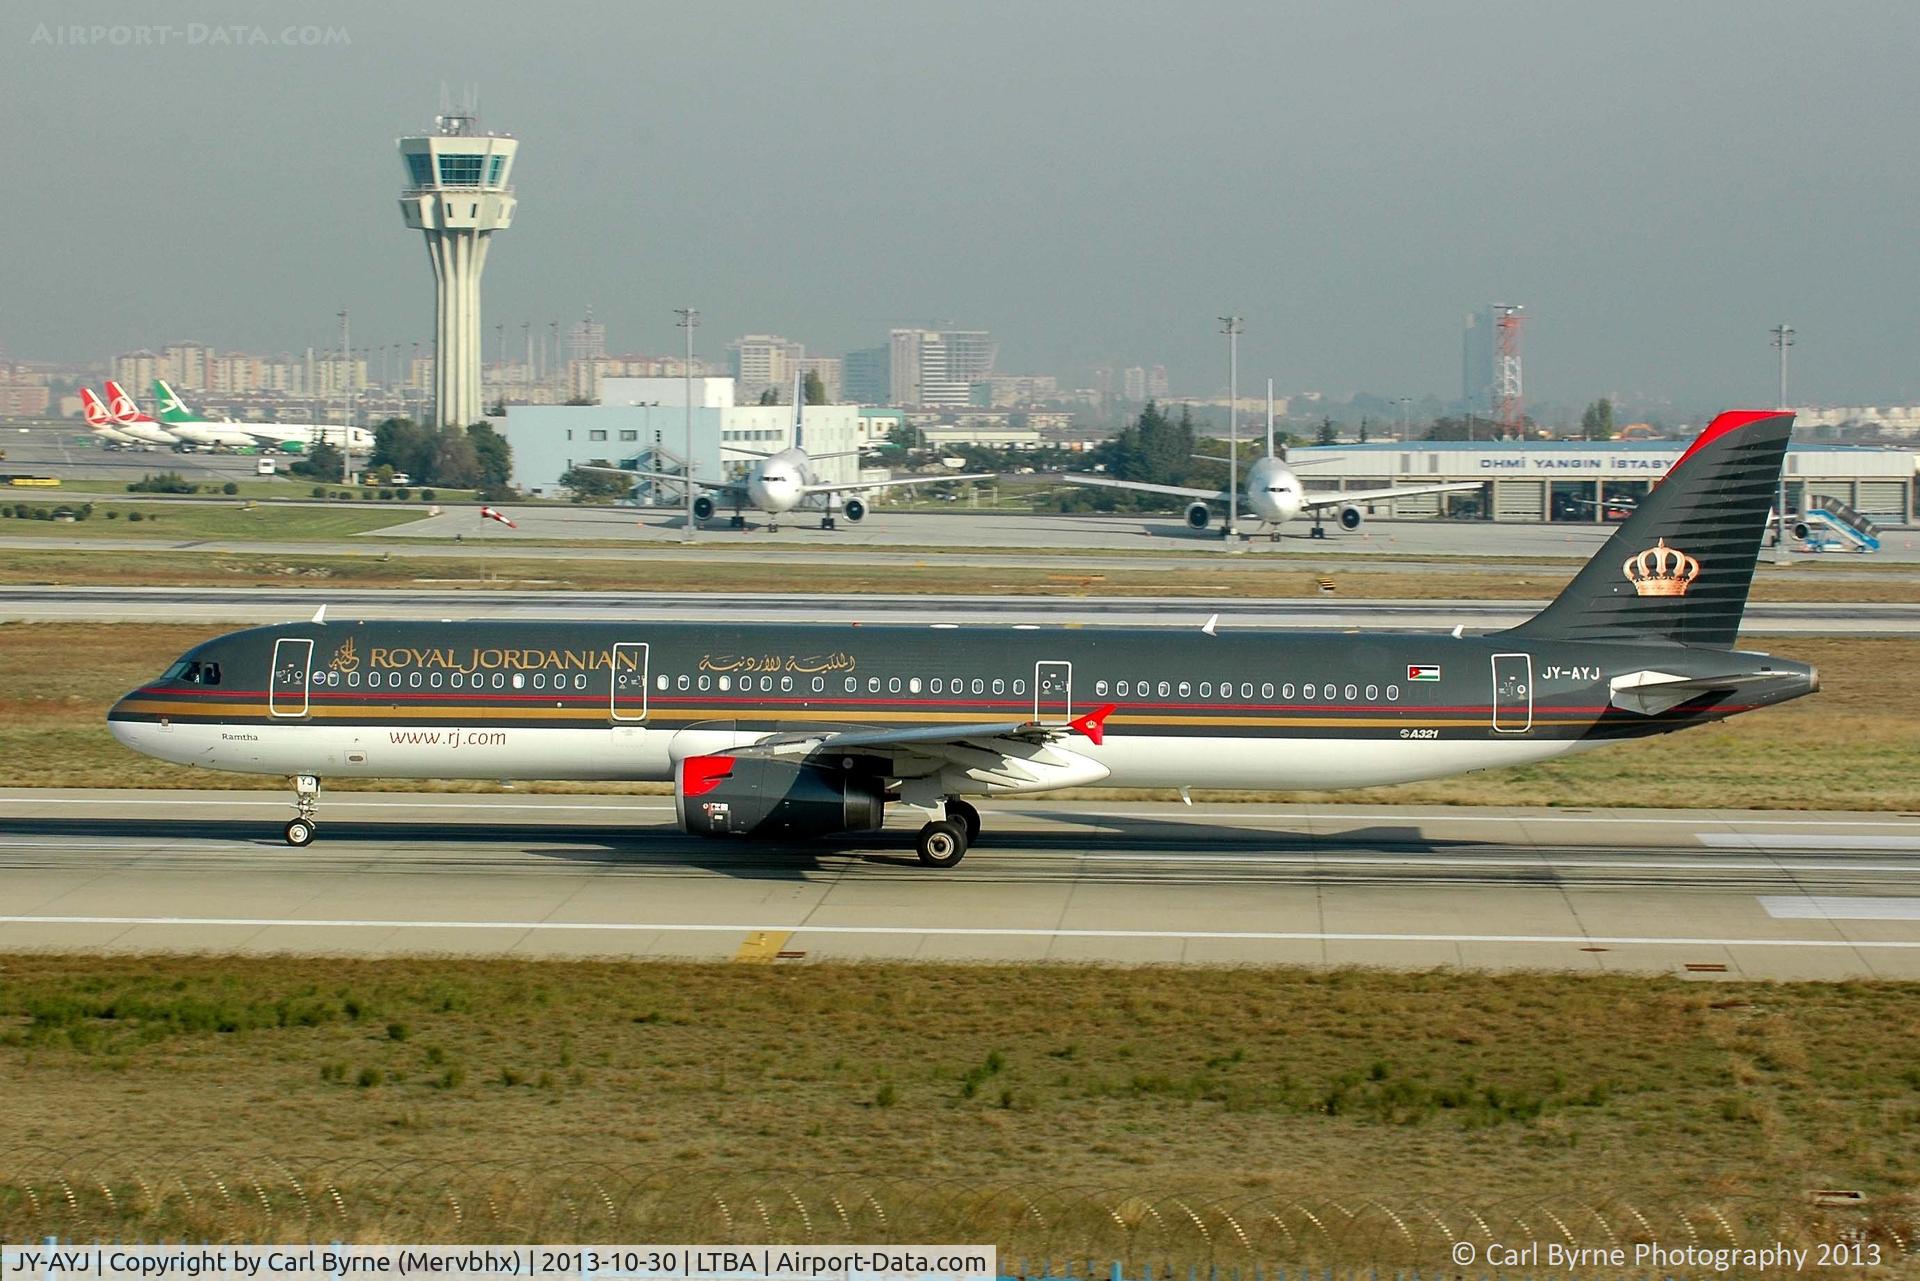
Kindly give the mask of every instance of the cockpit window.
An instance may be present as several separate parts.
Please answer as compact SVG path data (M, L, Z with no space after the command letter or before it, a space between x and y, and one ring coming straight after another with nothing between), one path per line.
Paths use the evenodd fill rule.
M194 660L181 660L172 666L163 676L163 680L192 684L217 685L221 683L221 671L219 662L205 662Z

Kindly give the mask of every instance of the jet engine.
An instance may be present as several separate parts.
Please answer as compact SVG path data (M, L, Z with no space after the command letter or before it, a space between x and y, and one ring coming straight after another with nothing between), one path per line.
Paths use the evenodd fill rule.
M767 838L799 838L878 829L883 821L885 800L883 779L806 762L743 756L716 755L687 757L675 766L676 817L685 832L708 836L740 835Z
M1791 527L1792 536L1797 539L1805 540L1810 537L1811 529L1808 523L1804 520L1794 523Z
M1361 510L1357 507L1350 505L1342 508L1339 514L1339 523L1343 529L1350 531L1357 529L1361 525L1363 517Z
M857 523L862 520L867 513L866 503L858 497L848 497L842 505L842 515L847 521Z
M693 513L696 519L704 521L712 518L715 510L715 505L712 498L706 495L700 495L694 499L692 507Z
M1187 508L1185 514L1185 522L1192 529L1201 530L1207 528L1211 519L1211 508L1204 502L1196 501Z

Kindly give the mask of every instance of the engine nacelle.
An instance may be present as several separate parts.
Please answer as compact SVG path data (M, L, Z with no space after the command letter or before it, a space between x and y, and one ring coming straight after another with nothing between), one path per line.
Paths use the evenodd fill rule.
M704 521L712 518L715 510L714 500L708 495L700 495L695 498L692 505L693 513L696 519Z
M857 497L848 497L842 505L842 516L849 522L857 523L864 519L867 512L867 507L864 501Z
M1791 526L1792 536L1797 539L1805 540L1810 537L1811 529L1808 523L1804 521L1800 521Z
M1185 514L1185 522L1191 529L1202 530L1208 527L1211 519L1211 508L1204 502L1196 501L1187 508Z
M1354 506L1347 506L1342 508L1339 514L1339 523L1343 529L1350 531L1357 529L1362 523L1363 516L1361 510Z
M747 756L714 755L683 758L675 767L676 816L684 831L703 836L742 836L799 838L878 829L884 821L884 780L816 764Z

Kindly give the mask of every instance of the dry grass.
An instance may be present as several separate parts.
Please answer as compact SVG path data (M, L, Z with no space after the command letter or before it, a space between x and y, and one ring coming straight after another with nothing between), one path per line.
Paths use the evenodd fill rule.
M1397 787L1338 793L1196 793L1198 799L1340 799L1354 802L1590 806L1735 806L1920 811L1920 684L1902 675L1920 666L1920 641L1892 638L1751 637L1745 643L1816 663L1824 684L1816 696L1680 734L1611 746L1557 762ZM220 774L170 765L131 754L111 738L102 719L113 698L158 672L172 656L228 628L204 625L0 624L0 786L285 788L278 777ZM494 790L491 783L450 784L462 791ZM382 787L377 779L338 787Z
M450 1215L408 1218L453 1187L472 1200L488 1169L636 1171L690 1185L717 1178L810 1188L825 1180L910 1183L943 1204L1008 1181L1217 1202L1343 1195L1475 1205L1600 1202L1629 1187L1650 1208L1706 1197L1796 1200L1810 1187L1863 1188L1883 1204L1920 1184L1920 1156L1898 1136L1920 1125L1920 1071L1912 1066L1920 988L1909 984L1713 985L1630 977L1067 967L769 966L432 960L0 956L0 1072L14 1180L66 1153L115 1154L103 1166L216 1172L276 1160L370 1173L398 1160L432 1173L330 1226L351 1241L402 1218L425 1237L460 1235ZM0 1236L27 1240L49 1225L0 1186ZM972 1226L1005 1250L1042 1252L1033 1223ZM924 1223L890 1223L906 1239Z
M90 502L94 512L88 519L68 524L18 517L0 518L0 546L7 537L94 539L99 538L248 538L268 540L302 540L344 537L392 527L425 518L425 507L402 505L388 507L344 506L332 508L271 503L215 502L118 502L79 496L6 501L9 507L23 500L31 507L50 509Z

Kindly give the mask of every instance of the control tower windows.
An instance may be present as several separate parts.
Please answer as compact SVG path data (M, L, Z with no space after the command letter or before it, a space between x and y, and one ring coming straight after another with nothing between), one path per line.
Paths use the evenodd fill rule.
M439 163L440 183L444 186L481 186L483 156L464 154L442 154L438 157Z

